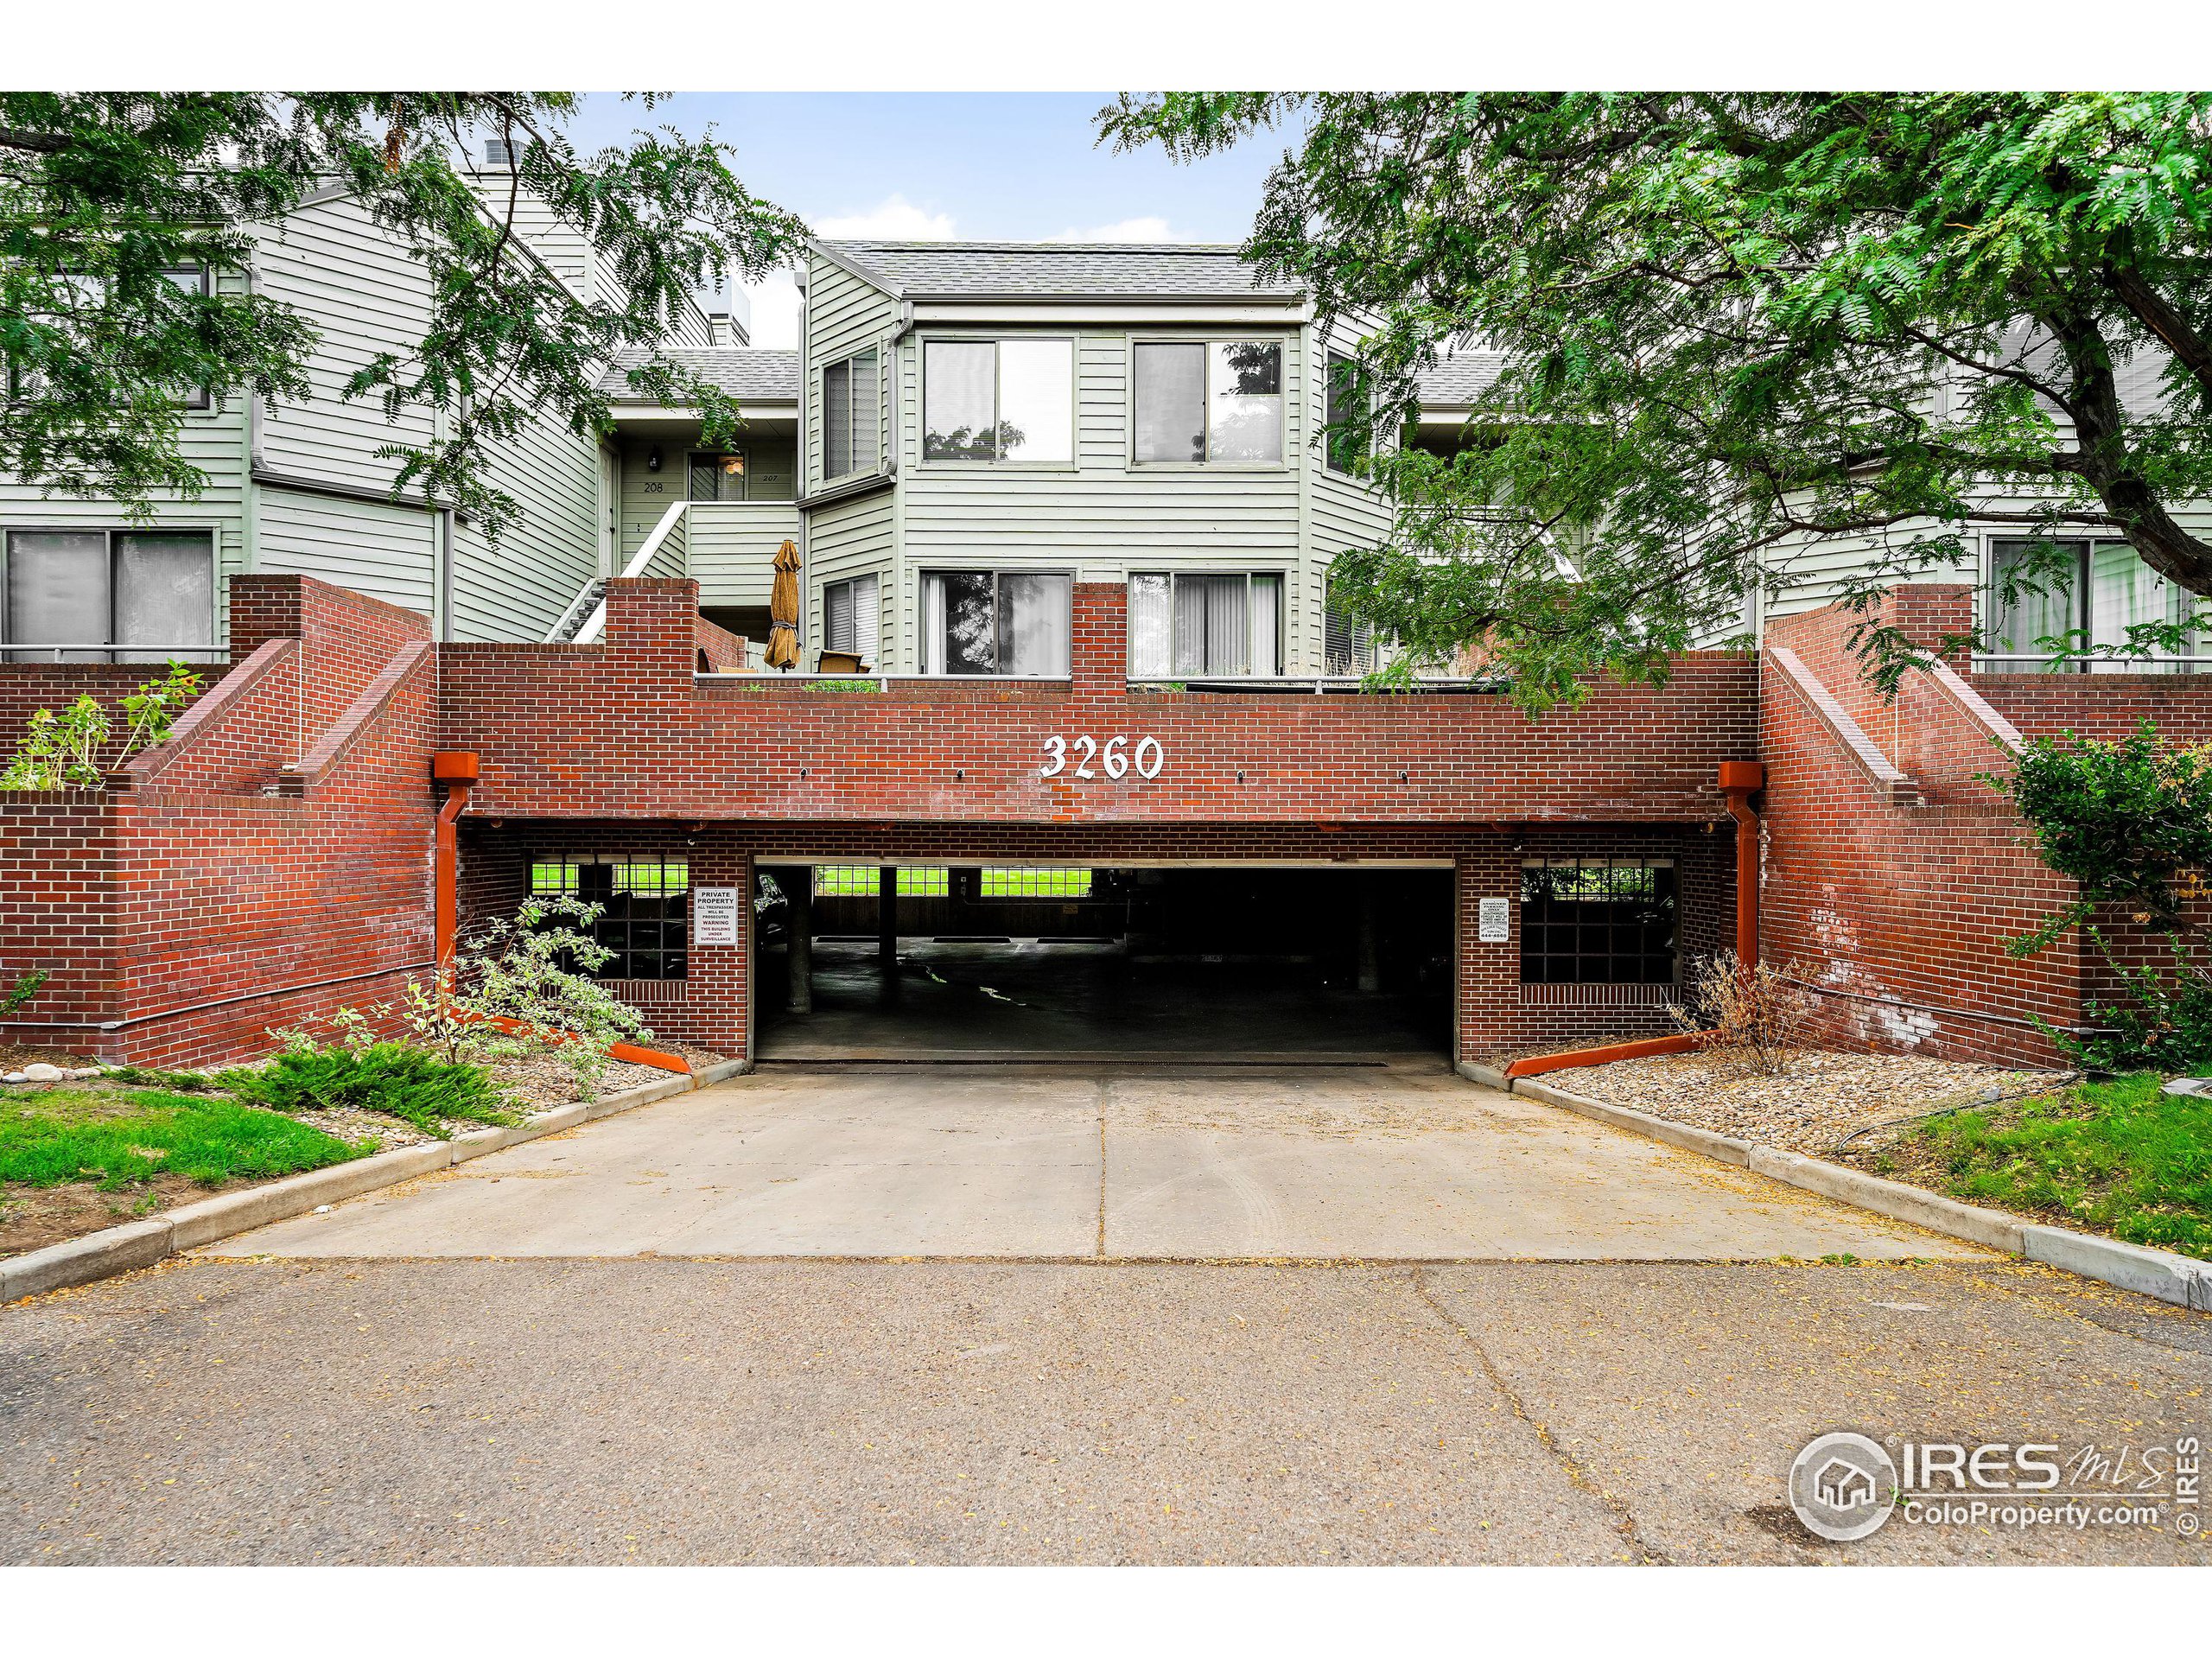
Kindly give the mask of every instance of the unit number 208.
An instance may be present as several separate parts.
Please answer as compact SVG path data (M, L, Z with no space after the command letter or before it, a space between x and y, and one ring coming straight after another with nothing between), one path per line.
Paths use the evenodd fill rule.
M1124 735L1109 738L1103 747L1091 736L1081 735L1071 741L1056 734L1044 741L1050 762L1039 771L1043 778L1055 777L1068 768L1072 747L1075 762L1072 776L1080 779L1092 779L1100 774L1090 764L1096 760L1107 778L1119 779L1132 770L1147 781L1158 777L1164 765L1164 751L1157 739L1148 736L1136 740L1133 752L1128 748L1131 740Z

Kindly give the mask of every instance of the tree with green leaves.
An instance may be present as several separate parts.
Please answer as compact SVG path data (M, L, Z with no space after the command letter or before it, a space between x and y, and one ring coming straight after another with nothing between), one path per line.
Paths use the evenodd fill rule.
M304 399L314 329L289 307L239 283L178 283L177 271L246 272L257 236L319 192L347 192L428 275L429 312L418 342L355 365L346 391L395 416L410 407L442 412L431 441L389 446L396 492L411 489L474 514L494 537L519 512L487 470L488 454L547 412L591 437L611 429L610 409L597 381L617 351L659 346L670 315L703 285L762 276L803 244L804 223L746 190L722 143L659 131L586 156L564 136L575 93L94 93L0 92L0 470L54 493L119 500L140 510L156 495L196 496L207 480L179 446L186 399L199 394ZM518 228L523 208L534 200L582 233L613 292L580 296L531 251ZM658 353L629 374L636 390L701 410L709 446L728 442L741 417L728 396ZM469 160L486 138L505 145L512 169L486 174Z
M1388 544L1345 555L1335 586L1419 658L1444 658L1470 645L1512 671L1523 702L1573 696L1580 676L1662 678L1668 656L1728 630L1754 588L1771 594L1811 543L1863 546L1849 597L1870 602L1900 576L1955 564L1969 524L2126 539L2147 565L2193 595L2212 594L2212 543L2190 527L2186 507L2212 498L2212 94L1128 94L1100 114L1102 137L1198 157L1281 124L1298 128L1268 182L1246 254L1265 274L1305 283L1324 317L1356 319L1365 337L1356 372L1372 395L1333 436L1396 503ZM1440 353L1478 346L1500 354L1501 372L1448 454L1389 442L1417 406L1415 378ZM1878 678L1916 659L1902 639L1871 624L1861 633ZM2176 650L2187 622L2132 629L2127 650Z

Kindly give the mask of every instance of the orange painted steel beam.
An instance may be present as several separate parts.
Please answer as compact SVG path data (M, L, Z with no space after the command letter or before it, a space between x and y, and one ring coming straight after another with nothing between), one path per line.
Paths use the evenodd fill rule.
M1504 1072L1509 1078L1532 1077L1559 1070L1603 1065L1627 1059L1690 1052L1700 1046L1709 1033L1686 1033L1549 1055L1525 1057L1509 1063Z

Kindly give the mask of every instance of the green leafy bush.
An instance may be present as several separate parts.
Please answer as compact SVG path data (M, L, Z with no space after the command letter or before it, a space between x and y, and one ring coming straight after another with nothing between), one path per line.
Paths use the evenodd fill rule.
M2084 1007L2085 1023L2098 1029L2084 1038L2043 1024L2046 1035L2079 1066L2101 1072L2158 1068L2171 1075L2212 1064L2212 979L2199 952L2212 938L2205 905L2212 887L2212 747L2175 747L2162 743L2154 725L2147 721L2122 739L2038 738L2025 746L2011 772L1985 779L2006 792L2035 833L2038 853L2048 868L2077 884L2078 897L2005 947L2015 958L2030 958L2076 925L2117 976L2122 994L2113 1001L2089 1001ZM2113 912L2165 938L2172 969L2122 963L2091 918Z
M1946 1116L1913 1132L1941 1160L1950 1193L1970 1201L2062 1216L2129 1242L2212 1258L2212 1097L2164 1095L2158 1072L2144 1072L2082 1085L2022 1103L2014 1109L1978 1109Z
M461 944L444 996L435 982L410 982L404 991L400 1012L413 1039L453 1062L550 1052L568 1066L582 1098L594 1098L610 1059L607 1051L614 1042L650 1040L652 1033L636 1011L618 1000L590 974L613 957L588 931L601 907L566 895L532 896L510 918L495 918L476 928Z
M0 789L41 791L100 788L105 779L97 761L110 730L106 714L95 698L83 694L59 715L46 708L38 709L29 716L22 744L0 776Z
M448 1134L442 1119L503 1124L518 1121L481 1066L449 1061L404 1042L372 1042L359 1049L319 1048L296 1043L278 1052L264 1066L219 1072L213 1083L240 1098L283 1112L350 1108L389 1115L442 1139Z
M44 1090L10 1096L0 1118L0 1180L40 1186L95 1180L103 1190L117 1191L163 1174L181 1175L208 1186L240 1177L271 1178L316 1169L375 1152L373 1140L348 1143L284 1116L228 1100L194 1099L154 1090L103 1096L87 1091Z

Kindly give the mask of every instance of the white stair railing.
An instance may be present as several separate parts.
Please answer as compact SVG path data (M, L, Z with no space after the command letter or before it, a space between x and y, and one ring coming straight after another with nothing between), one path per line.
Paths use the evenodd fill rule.
M624 579L641 576L666 552L675 560L675 575L683 575L685 542L683 529L689 502L680 500L671 504L648 537L620 573ZM607 607L602 595L574 637L574 644L596 643L604 629Z

